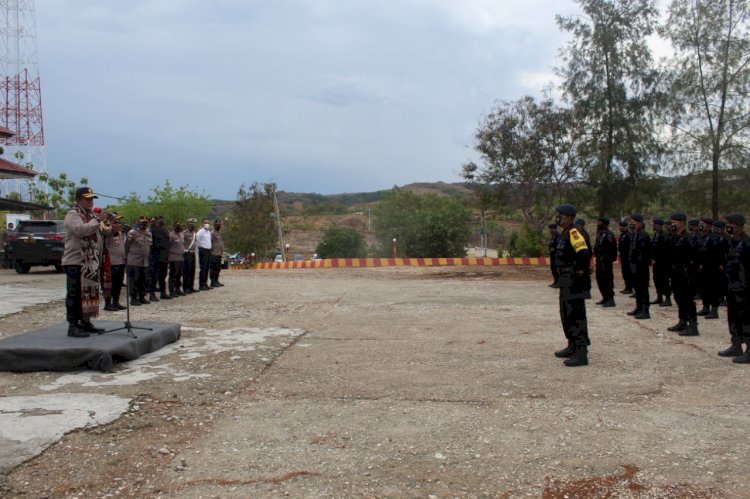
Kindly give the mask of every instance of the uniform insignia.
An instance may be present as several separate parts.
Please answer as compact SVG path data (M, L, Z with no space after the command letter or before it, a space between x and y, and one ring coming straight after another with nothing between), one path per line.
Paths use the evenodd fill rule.
M582 250L588 249L587 245L585 241L580 234L577 229L570 229L570 242L572 246L576 253Z

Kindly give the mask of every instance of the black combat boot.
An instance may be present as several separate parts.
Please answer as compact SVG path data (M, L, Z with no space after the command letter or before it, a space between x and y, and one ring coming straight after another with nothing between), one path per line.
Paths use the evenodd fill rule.
M565 358L569 357L574 354L575 348L573 344L570 340L567 347L561 350L557 351L554 352L554 355L559 358Z
M690 320L692 321L687 321L687 325L686 329L677 333L681 336L698 336L699 332L697 326L697 320Z
M575 346L575 352L568 358L564 360L564 365L570 367L584 366L588 365L587 350L587 346Z
M723 351L718 352L718 355L724 357L735 357L743 355L742 344L741 340L738 337L732 336L731 341L731 346Z
M98 334L106 332L105 331L105 329L96 327L89 321L81 321L78 327L88 333L94 333Z
M626 313L630 316L635 316L639 314L641 311L641 309L636 307L636 308Z
M732 360L733 363L742 364L750 364L750 338L744 337L744 341L746 345L746 350L744 354L735 357Z
M662 303L659 304L660 307L671 307L672 305L671 296L669 295L667 295L665 299Z
M70 337L83 338L90 336L89 332L85 331L76 324L71 323L69 326L67 335Z
M711 306L709 313L704 317L707 319L717 319L719 318L718 311L718 306Z
M607 300L602 304L602 307L616 307L615 302L613 298L611 298Z
M172 299L172 296L166 292L162 291L160 294L160 298L161 300L165 300Z
M710 311L709 307L704 305L701 310L700 309L697 313L698 316L707 316Z
M633 293L633 290L630 288L627 287L620 291L621 294L624 294L629 295Z
M603 298L602 300L600 300L594 303L597 305L602 305L606 302L605 301Z
M647 307L643 307L634 317L636 319L650 319L650 313L648 308Z
M679 332L683 331L687 329L687 323L684 319L680 319L677 324L668 328L668 331L675 332Z
M660 304L664 302L662 295L658 295L657 299L655 300L650 302L650 304Z
M150 302L154 302L159 301L159 298L156 296L155 292L150 292L149 295L149 300Z

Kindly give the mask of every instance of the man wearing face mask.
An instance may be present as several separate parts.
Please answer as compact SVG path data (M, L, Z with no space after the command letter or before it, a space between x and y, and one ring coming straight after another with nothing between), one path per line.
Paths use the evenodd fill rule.
M663 227L665 223L663 219L659 217L652 218L653 226L653 235L651 239L651 254L654 284L657 294L657 299L650 304L657 304L661 307L667 307L672 306L671 298L670 271L671 240L668 235L664 233Z
M725 217L726 223L726 232L732 237L731 244L726 263L726 273L728 282L727 305L727 313L731 344L729 348L718 353L724 357L734 357L732 362L740 364L750 364L750 236L744 233L745 217L739 213L731 213ZM742 348L743 341L747 347L743 355Z
M675 301L678 306L678 323L667 329L673 332L678 332L682 336L695 336L699 335L697 320L697 313L694 298L697 255L697 249L695 241L686 229L686 214L677 212L670 215L672 229L674 236L673 243L671 280Z
M149 298L152 301L159 301L159 299L172 299L168 293L166 283L168 274L169 250L169 234L165 226L165 221L163 216L159 215L154 218L151 229L152 237L152 243L150 257ZM158 287L161 296L157 298L155 293Z
M623 294L631 295L633 292L631 278L629 260L628 262L631 235L629 231L629 223L625 220L621 220L619 223L618 253L620 258L621 272L625 285L624 289L619 292Z
M102 286L105 296L105 305L104 310L113 311L124 310L126 307L120 304L119 300L122 287L125 270L125 236L122 232L122 224L121 217L115 216L111 222L111 230L105 233L105 250L103 256L103 261L105 266L102 279Z
M211 280L210 287L213 288L225 286L219 281L219 277L221 270L221 262L223 255L224 247L223 238L220 232L221 228L221 220L217 219L214 222L214 229L211 233L211 258L210 262L211 270Z
M199 264L200 268L199 273L199 290L204 291L212 289L208 287L208 279L210 267L211 253L212 244L211 243L211 227L208 219L204 219L201 228L196 234L196 245L198 249Z
M169 234L169 291L172 298L186 295L181 289L182 285L182 276L184 252L184 236L181 222L177 221L173 223L173 229Z
M597 304L606 307L615 307L614 294L614 287L613 264L617 257L617 245L614 235L609 229L610 220L606 217L599 217L597 224L597 236L594 251L596 258L596 279L602 298Z
M588 271L590 263L590 249L587 245L585 240L573 223L576 212L574 205L566 204L557 207L558 219L558 224L562 229L556 249L555 260L558 267L560 288L559 295L560 314L564 333L568 343L567 347L554 353L556 357L565 358L564 365L571 367L588 365L587 351L590 344L587 322L585 303L585 299L589 294L587 290L590 289L590 277Z
M131 306L136 306L145 305L151 303L146 299L147 283L147 276L149 268L150 254L152 239L149 220L146 216L142 216L134 222L134 226L127 234L125 245L130 301Z
M633 316L637 319L650 319L649 304L649 290L648 292L650 278L649 271L651 259L650 250L650 240L644 229L644 220L642 214L632 214L630 223L631 235L629 254L629 258L630 268L636 301L636 308L627 314Z

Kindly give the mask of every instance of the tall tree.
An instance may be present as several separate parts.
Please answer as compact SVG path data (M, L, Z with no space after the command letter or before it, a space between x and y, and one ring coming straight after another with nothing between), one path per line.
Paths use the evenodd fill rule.
M163 187L153 187L144 202L137 193L132 193L121 202L107 208L110 210L119 212L128 224L141 215L151 217L162 214L168 227L171 227L173 222L178 221L184 222L187 218L193 217L200 220L208 216L212 209L212 201L204 194L198 193L186 186L175 187L167 180Z
M674 98L673 136L676 140L679 161L683 164L702 170L709 163L712 173L711 210L715 219L719 214L719 168L746 164L749 157L750 119L750 3L746 0L673 0L669 8L669 18L662 31L671 41L675 51L669 87Z
M520 210L526 222L540 231L553 215L552 207L559 202L571 191L574 181L580 178L580 163L576 151L580 135L572 112L556 105L550 97L546 96L539 102L532 97L527 96L516 101L505 101L497 104L484 120L477 131L475 148L481 154L482 166L472 163L464 165L462 175L468 180L496 187L493 192L502 197L504 202Z
M577 0L583 11L583 16L555 17L561 30L571 33L574 37L561 52L564 66L557 70L563 81L564 97L573 105L577 118L587 132L580 151L587 160L587 178L597 191L597 208L600 215L608 213L617 194L616 189L624 180L633 186L641 175L657 164L656 156L659 151L653 111L657 95L658 73L654 68L652 55L648 45L648 37L656 31L658 14L654 0Z
M225 237L229 249L247 254L254 252L258 258L271 253L278 245L275 221L273 217L274 211L274 184L262 184L255 182L248 187L243 184L238 191L237 199L229 214L229 221Z

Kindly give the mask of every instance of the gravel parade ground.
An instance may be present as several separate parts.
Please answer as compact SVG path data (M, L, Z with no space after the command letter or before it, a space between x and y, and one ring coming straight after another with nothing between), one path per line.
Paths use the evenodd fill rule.
M335 497L545 497L682 497L687 498L750 497L750 389L750 369L716 355L729 341L724 307L718 320L700 320L700 336L684 338L665 329L676 322L677 308L651 307L652 320L637 321L626 315L634 300L618 293L616 308L597 308L598 292L587 303L591 341L588 367L566 368L552 353L565 345L559 319L557 291L548 287L550 273L546 267L368 268L364 269L224 270L220 288L132 309L132 319L180 323L182 340L135 361L116 366L115 372L0 373L0 496L5 498L78 497ZM30 296L0 310L0 338L64 321L64 276L40 269L23 276L4 270L0 272L0 302L10 304L9 296ZM100 319L125 321L125 312L101 312Z

